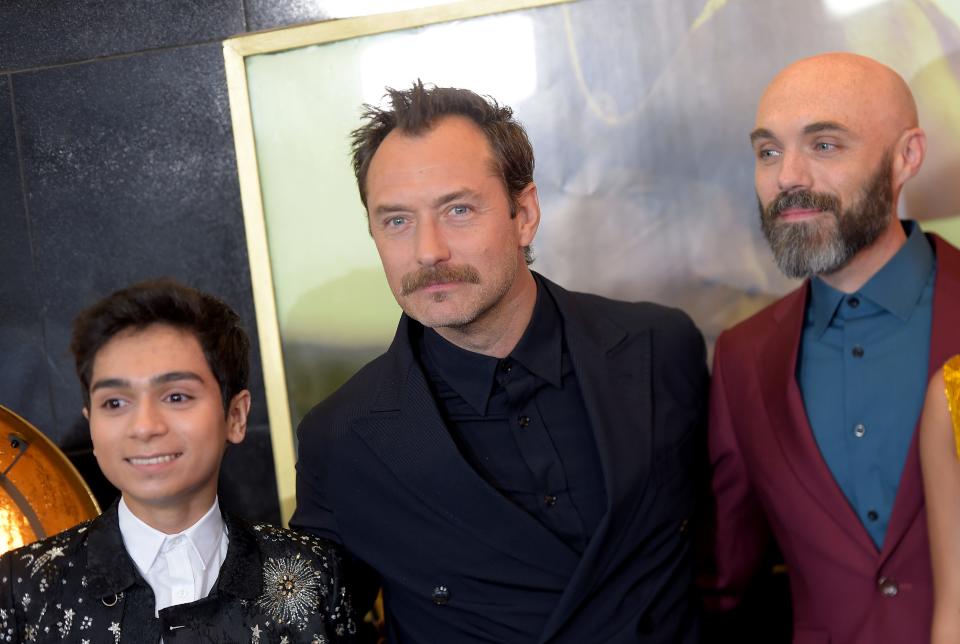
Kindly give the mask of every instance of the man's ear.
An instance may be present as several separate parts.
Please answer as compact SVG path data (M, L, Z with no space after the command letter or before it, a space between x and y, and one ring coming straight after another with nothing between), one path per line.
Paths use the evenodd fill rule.
M532 182L521 191L515 202L517 224L520 238L520 243L522 247L530 246L536 234L541 216L536 183Z
M924 160L926 151L926 135L920 126L906 130L896 143L892 169L894 188L896 192L911 178L917 174Z
M83 415L85 419L89 421L90 418L89 411L88 407L84 406L82 409L82 415Z
M231 401L227 410L227 433L226 438L228 442L238 444L244 440L247 426L247 420L251 404L251 396L249 390L243 390L235 395Z

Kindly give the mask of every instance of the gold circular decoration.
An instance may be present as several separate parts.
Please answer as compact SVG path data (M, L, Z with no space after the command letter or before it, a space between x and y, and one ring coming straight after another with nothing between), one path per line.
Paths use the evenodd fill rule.
M0 406L0 554L12 549L52 535L98 515L100 511L98 504L81 476L59 448L42 433L25 420L5 407Z

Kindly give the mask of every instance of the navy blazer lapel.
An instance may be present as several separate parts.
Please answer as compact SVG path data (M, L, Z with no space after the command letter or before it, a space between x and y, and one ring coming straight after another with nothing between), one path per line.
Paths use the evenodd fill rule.
M409 340L409 319L403 316L395 339L388 352L388 361L383 371L370 414L354 421L352 429L378 456L402 484L407 486L425 504L482 541L524 564L539 566L555 577L562 569L573 570L578 556L561 540L527 513L506 499L480 477L460 454L439 413L425 377L413 356Z
M651 337L649 330L632 335L593 307L587 312L572 294L543 278L564 319L564 333L595 439L606 486L607 508L560 600L554 609L541 636L543 641L555 634L593 586L593 581L606 573L607 563L619 555L619 544L610 540L627 534L614 523L633 515L625 506L640 503L651 477L652 431L653 426Z
M863 545L873 555L877 552L868 533L846 499L823 458L812 432L796 378L796 368L805 309L809 286L804 285L776 304L771 332L757 346L761 397L760 403L766 409L769 420L769 430L776 436L783 454L800 484L806 488L811 499L822 507L857 542Z

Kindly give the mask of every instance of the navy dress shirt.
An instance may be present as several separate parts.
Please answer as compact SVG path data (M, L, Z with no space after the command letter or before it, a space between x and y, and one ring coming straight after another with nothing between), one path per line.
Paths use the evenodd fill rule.
M606 494L598 452L577 379L564 340L562 319L553 299L538 281L537 297L532 319L514 350L504 360L464 350L448 342L431 329L425 329L417 350L439 410L462 455L488 484L543 524L577 553L582 553L606 509Z
M849 294L841 293L816 277L812 279L802 335L797 370L806 412L815 438L827 466L879 550L882 546L906 457L922 407L927 379L935 263L932 247L915 222L904 221L908 241L859 291Z

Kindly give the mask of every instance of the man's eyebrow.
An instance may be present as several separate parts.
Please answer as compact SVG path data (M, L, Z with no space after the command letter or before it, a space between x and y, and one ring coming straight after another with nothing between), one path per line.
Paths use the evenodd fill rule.
M126 388L130 387L130 381L128 380L117 378L108 378L97 381L90 388L91 393L99 389L106 388Z
M202 377L194 372L186 371L176 371L162 374L152 377L150 381L152 385L163 384L178 381L189 380L203 383Z
M749 136L751 144L755 144L759 140L765 140L767 139L776 140L776 137L771 130L764 128L757 128L751 132Z
M831 121L821 121L812 123L804 127L803 134L812 134L827 131L849 132L849 129L839 123Z
M380 215L389 214L397 212L404 212L409 211L409 207L399 204L381 204L376 207L375 212L376 215Z
M196 373L188 371L176 371L160 374L155 376L150 379L151 385L156 385L185 380L197 381L202 383L203 379ZM110 388L118 389L131 387L131 381L123 378L105 378L94 383L90 389L91 393L99 389Z
M475 197L476 193L470 189L464 188L443 195L435 199L433 203L435 208L450 202L466 198Z

